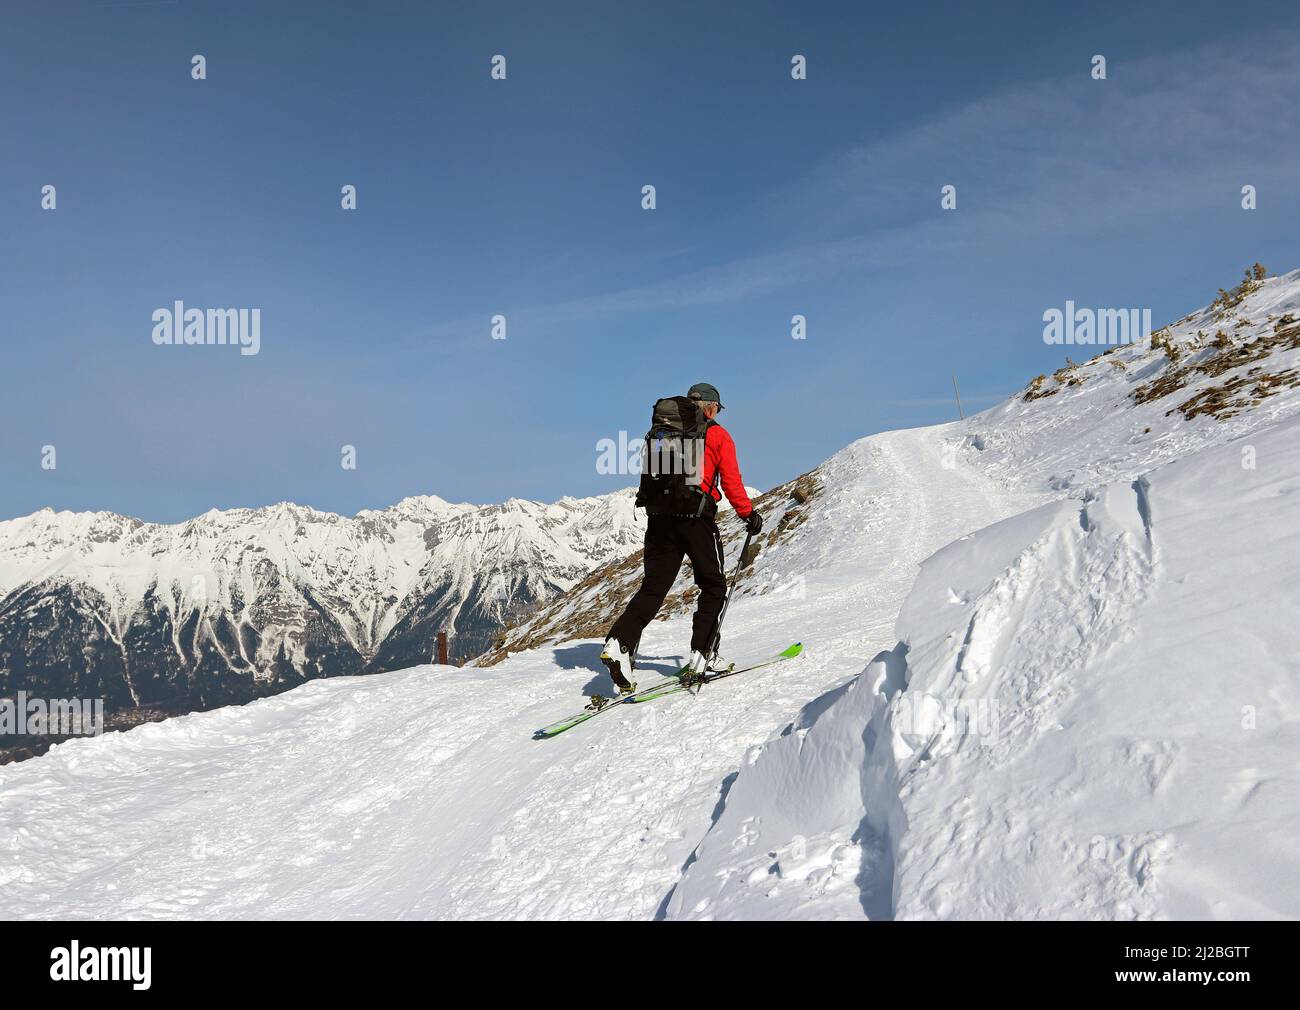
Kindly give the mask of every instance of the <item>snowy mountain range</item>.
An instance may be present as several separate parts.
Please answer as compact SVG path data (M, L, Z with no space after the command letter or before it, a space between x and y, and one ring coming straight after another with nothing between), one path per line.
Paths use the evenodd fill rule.
M801 658L647 704L621 707L551 740L534 741L533 731L581 708L585 695L612 689L597 660L604 620L637 579L637 555L628 552L522 619L481 663L314 681L273 698L56 746L44 757L0 768L0 912L9 917L740 918L1294 918L1300 915L1300 688L1300 352L1300 272L1249 280L1151 337L1034 380L1003 404L960 422L866 436L761 499L768 526L742 571L723 640L730 659L757 659L802 639ZM645 630L636 678L646 685L679 666L689 642L690 583L684 575L667 616ZM740 523L723 519L729 565L739 561Z
M644 527L628 491L546 504L516 499L497 505L452 504L435 497L409 497L391 508L345 517L287 503L259 509L215 510L177 525L153 524L115 514L42 511L0 524L0 696L20 690L46 697L103 697L109 712L147 708L175 712L258 698L314 678L401 668L433 659L437 632L448 631L453 657L480 653L509 619L569 588L593 568L639 547Z

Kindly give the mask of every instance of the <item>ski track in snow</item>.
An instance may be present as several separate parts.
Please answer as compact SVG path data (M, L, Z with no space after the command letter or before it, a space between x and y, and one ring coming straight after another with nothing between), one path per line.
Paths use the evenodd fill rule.
M311 682L281 697L59 746L44 758L0 768L0 912L15 917L390 917L649 918L660 912L735 776L808 700L854 676L874 653L893 644L893 622L920 561L946 542L1034 502L1001 490L968 465L942 466L944 427L887 433L861 440L835 460L838 485L824 497L821 520L837 532L810 555L783 544L761 562L803 582L804 592L736 598L729 615L724 652L736 660L758 658L802 638L806 656L705 689L701 697L678 696L603 716L553 740L533 741L532 730L582 707L584 691L608 685L597 661L598 643L571 643L515 658L490 670L421 667L392 674ZM653 623L642 640L645 662L664 671L681 663L689 640L689 618Z

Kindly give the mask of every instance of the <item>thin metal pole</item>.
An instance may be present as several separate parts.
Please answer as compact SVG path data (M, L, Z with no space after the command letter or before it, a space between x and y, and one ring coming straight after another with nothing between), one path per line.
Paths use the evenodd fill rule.
M952 375L952 379L959 415L959 419L964 419L964 413L962 408L958 386L955 374L955 371Z
M753 534L748 531L734 572L729 584L722 608L716 621L714 630L710 642L710 655L706 656L706 661L710 662L715 658L719 643L722 624L727 612L732 593L744 562L744 558L752 539Z

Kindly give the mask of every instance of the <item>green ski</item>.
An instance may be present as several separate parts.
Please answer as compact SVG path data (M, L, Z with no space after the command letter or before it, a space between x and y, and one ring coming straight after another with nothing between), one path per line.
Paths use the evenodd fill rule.
M602 713L623 704L639 704L672 694L695 689L700 685L772 665L799 656L803 648L801 642L795 644L767 659L741 668L731 668L721 671L710 671L696 678L692 684L683 684L679 678L687 671L685 667L674 676L668 677L652 686L591 706L581 712L537 730L534 734L534 739L545 739L553 737Z

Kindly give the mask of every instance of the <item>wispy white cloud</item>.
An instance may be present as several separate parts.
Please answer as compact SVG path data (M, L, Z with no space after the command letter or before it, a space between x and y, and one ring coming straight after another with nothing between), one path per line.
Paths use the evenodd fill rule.
M873 138L761 201L787 223L790 244L644 285L518 308L511 315L539 332L626 314L734 303L792 286L888 267L907 267L992 244L1107 233L1177 214L1234 206L1240 184L1293 180L1300 142L1291 124L1300 105L1300 37L1289 32L1244 38L1182 52L1111 64L1107 81L1090 80L1086 58L1073 76L1022 84L963 104L898 133ZM484 318L434 324L397 342L393 349L407 351L413 344L452 353L483 342ZM962 229L954 229L939 210L939 186L956 184Z

